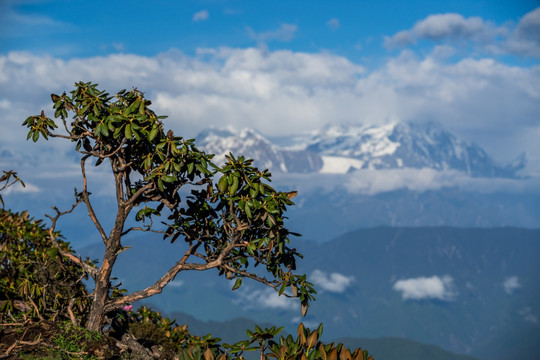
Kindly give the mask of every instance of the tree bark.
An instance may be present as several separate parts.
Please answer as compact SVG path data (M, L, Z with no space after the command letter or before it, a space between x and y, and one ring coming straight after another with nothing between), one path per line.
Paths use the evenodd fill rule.
M100 269L98 276L95 282L94 297L91 306L88 322L86 328L91 331L96 331L100 332L105 318L105 306L107 301L110 288L110 278L112 270L116 258L117 257L107 252L105 255L103 264Z

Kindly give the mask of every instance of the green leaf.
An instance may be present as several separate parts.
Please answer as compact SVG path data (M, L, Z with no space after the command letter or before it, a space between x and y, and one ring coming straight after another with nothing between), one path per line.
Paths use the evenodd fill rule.
M255 199L258 194L258 184L252 184L255 185L251 187L250 190L250 197Z
M188 174L192 174L192 173L194 169L194 163L191 162L187 164L187 166Z
M287 282L284 281L282 285L279 290L279 295L282 295L285 290L287 286Z
M234 176L232 176L232 183L229 187L229 195L234 195L238 189L239 185L239 181L238 177Z
M51 248L47 250L47 254L50 258L54 258L58 255L59 251L57 248Z
M240 278L238 278L235 283L233 287L232 288L233 291L241 287L242 283L242 279Z
M226 189L228 184L227 179L227 178L224 174L219 180L217 186L220 193L224 193Z
M89 108L90 108L91 104L92 103L88 103L87 105L82 108L79 112L80 117L81 116L85 116L84 115Z
M144 115L145 113L145 106L144 101L141 101L139 107L139 109L138 110L140 115Z
M122 132L122 127L119 127L115 129L113 135L114 139L117 139L119 137L121 130Z
M246 203L245 208L245 212L248 218L252 218L252 215L250 207L248 203Z
M138 221L142 220L145 214L145 209L142 209L138 211L135 217L136 220Z
M106 137L110 136L109 135L109 131L107 125L104 123L100 123L101 127L101 131L100 129L101 134L102 134Z
M125 127L124 131L125 135L126 140L127 139L131 139L132 137L131 125L129 124L128 123Z
M36 129L33 133L32 138L33 142L37 142L37 141L39 137L39 131L36 131Z
M176 176L164 175L161 178L164 182L171 183L178 180Z
M148 139L150 142L154 140L158 134L159 132L159 127L155 126L156 127L153 127L148 136Z

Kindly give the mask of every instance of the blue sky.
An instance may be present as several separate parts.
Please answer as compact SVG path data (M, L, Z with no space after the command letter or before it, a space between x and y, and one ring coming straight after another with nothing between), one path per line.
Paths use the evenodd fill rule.
M56 142L26 144L26 131L20 125L23 119L44 109L51 115L50 93L69 91L77 80L91 81L110 91L135 87L144 91L158 114L169 115L167 125L180 135L192 137L205 128L231 126L235 128L251 127L269 136L309 133L329 123L382 124L399 121L437 121L464 140L477 143L499 162L509 162L524 151L528 159L527 174L540 175L540 2L535 0L461 1L237 1L215 0L182 1L93 1L5 0L0 2L0 123L0 167L13 168L26 158L33 164L43 164L42 157L66 171L62 162L73 157L69 145Z
M384 45L384 38L411 27L430 15L452 13L459 14L466 18L479 17L498 26L511 22L516 23L527 13L540 6L536 0L462 1L319 1L143 1L42 1L38 0L8 1L1 2L2 13L0 50L4 53L15 50L51 55L66 58L95 56L121 52L150 56L175 48L187 54L195 54L198 48L223 46L244 48L263 43L271 50L283 49L315 53L324 51L345 56L354 61L380 59L392 54Z

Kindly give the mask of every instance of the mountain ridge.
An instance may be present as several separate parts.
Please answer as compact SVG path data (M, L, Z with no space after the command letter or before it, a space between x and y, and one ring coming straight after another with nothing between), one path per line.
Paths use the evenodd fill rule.
M184 272L159 295L148 300L164 312L189 311L190 315L204 321L226 321L239 317L249 317L260 323L287 325L286 330L294 334L298 321L303 321L309 328L322 321L329 340L349 336L361 338L404 337L426 344L433 344L455 353L466 353L482 359L504 360L505 356L486 356L501 339L522 337L523 341L518 347L540 355L540 350L534 342L540 332L538 320L540 291L535 285L539 282L540 229L526 229L511 227L489 229L445 227L377 227L352 231L321 244L297 238L294 245L305 257L297 264L298 272L306 274L319 293L306 318L301 320L296 306L270 307L263 305L273 292L247 281L239 290L231 291L232 283L218 277L216 272ZM182 240L170 245L158 237L128 238L124 245L133 245L119 259L114 275L131 291L154 282L156 275L162 273L177 260L175 254L182 254ZM98 246L80 252L93 258L100 252ZM504 343L504 355L520 349ZM143 240L146 246L137 246Z
M343 125L328 125L317 131L307 143L290 144L287 149L279 147L253 129L245 129L233 132L229 130L209 129L202 132L197 136L199 146L207 152L216 154L216 162L223 162L225 155L229 152L254 158L257 165L276 172L291 173L345 173L365 169L416 169L429 168L441 171L450 169L460 171L468 175L478 177L493 177L516 178L518 171L525 167L526 157L522 154L510 164L501 165L496 162L478 145L461 140L438 124L434 122L419 124L408 122L395 122L380 126Z

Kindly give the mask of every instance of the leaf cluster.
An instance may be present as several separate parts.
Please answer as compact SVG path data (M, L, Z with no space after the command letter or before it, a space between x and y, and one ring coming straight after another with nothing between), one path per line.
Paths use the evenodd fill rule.
M19 183L24 187L25 183L18 177L17 172L11 170L7 171L3 170L3 173L0 177L0 191L2 191L11 186L12 186L18 182ZM0 204L3 209L5 205L1 193L0 195Z
M1 209L0 214L0 318L14 317L68 318L68 309L81 316L88 304L87 291L82 281L85 277L85 273L68 259L59 254L59 249L50 244L48 230L41 221L30 218L28 212L16 213ZM58 243L62 251L73 253L69 243L59 239ZM57 237L61 238L60 233L54 233Z
M291 334L285 337L281 336L275 341L273 340L276 335L281 332L282 328L275 327L262 329L256 325L254 331L247 330L248 340L242 341L232 345L225 345L236 358L243 358L244 351L260 351L262 359L273 358L283 360L373 360L373 356L369 355L368 351L361 348L356 349L352 352L341 343L337 345L333 343L325 344L319 340L323 331L323 326L321 323L317 329L312 331L300 323L297 330L297 336L295 339Z
M323 332L323 325L312 331L301 323L297 330L297 338L290 335L276 337L282 332L283 327L262 328L256 325L254 329L246 331L248 339L232 344L221 343L221 339L213 337L210 333L204 336L197 336L190 333L186 325L177 325L175 320L171 320L143 305L137 311L121 312L117 314L128 323L129 331L140 341L144 342L152 339L151 345L156 344L172 348L180 359L191 360L217 360L244 359L246 352L259 351L261 359L275 358L281 360L373 360L373 356L369 355L368 351L361 348L356 349L352 352L342 344L326 343L321 342L320 338Z

